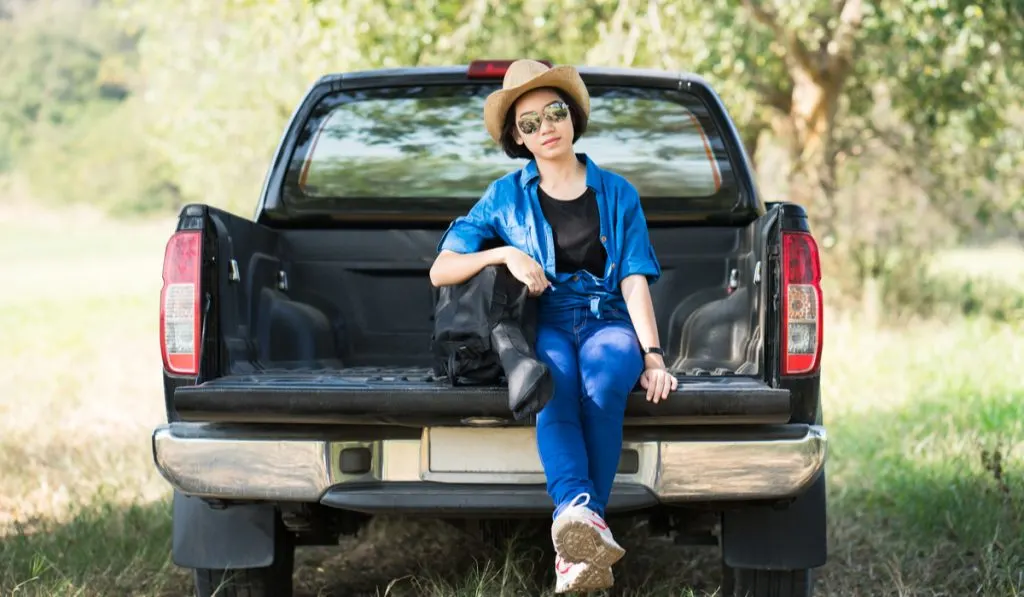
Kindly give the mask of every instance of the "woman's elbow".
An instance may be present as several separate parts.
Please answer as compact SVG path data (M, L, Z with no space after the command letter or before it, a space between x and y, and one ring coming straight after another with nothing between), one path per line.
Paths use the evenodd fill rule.
M443 285L440 278L440 273L438 270L438 262L436 259L429 270L429 278L431 283L433 287L437 288Z
M442 252L435 259L429 271L429 276L432 286L436 288L447 285L448 281L445 275L446 263L449 256Z
M646 285L648 279L642 274L630 274L622 279L619 286L625 291L630 290L642 285Z

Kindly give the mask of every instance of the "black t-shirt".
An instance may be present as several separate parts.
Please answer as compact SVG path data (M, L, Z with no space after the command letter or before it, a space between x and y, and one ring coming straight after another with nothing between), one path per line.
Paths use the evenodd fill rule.
M599 278L603 277L606 260L606 252L600 241L600 215L594 190L588 187L584 193L574 200L560 200L550 197L538 186L538 194L543 213L553 231L556 271L562 273L574 273L581 270L589 271Z

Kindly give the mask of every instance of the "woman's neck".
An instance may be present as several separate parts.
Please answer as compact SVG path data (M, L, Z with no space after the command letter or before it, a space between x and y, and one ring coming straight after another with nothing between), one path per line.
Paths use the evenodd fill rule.
M536 159L542 185L548 188L562 188L574 186L579 180L584 171L584 167L578 160L574 152L569 152L563 157L553 160L546 160Z

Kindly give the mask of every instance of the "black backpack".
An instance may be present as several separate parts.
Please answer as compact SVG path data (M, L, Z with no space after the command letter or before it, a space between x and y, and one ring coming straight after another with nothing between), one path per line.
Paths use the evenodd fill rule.
M504 373L498 354L492 344L491 332L499 322L510 321L519 325L531 346L536 336L535 301L528 301L527 287L512 276L505 266L489 266L463 284L440 287L435 309L434 330L432 337L433 368L435 376L447 378L452 385L493 385L501 383Z

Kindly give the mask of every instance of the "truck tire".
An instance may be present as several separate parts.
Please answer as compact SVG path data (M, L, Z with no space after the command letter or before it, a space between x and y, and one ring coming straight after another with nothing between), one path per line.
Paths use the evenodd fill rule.
M722 589L723 597L811 597L813 590L813 578L810 569L796 570L774 570L738 569L723 565L723 574Z
M286 532L278 533L280 538L275 546L274 562L270 566L258 568L218 570L204 569L194 569L193 574L196 593L196 597L293 597L294 544Z

